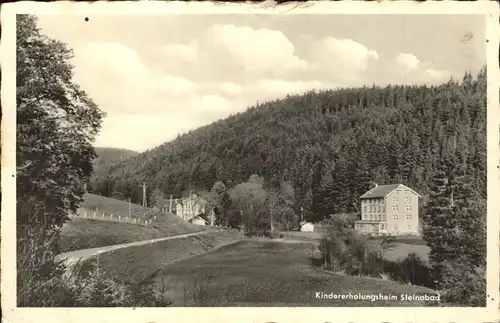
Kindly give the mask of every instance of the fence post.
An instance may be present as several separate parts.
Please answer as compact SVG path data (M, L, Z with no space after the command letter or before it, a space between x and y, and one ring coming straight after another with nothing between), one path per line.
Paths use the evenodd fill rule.
M95 220L96 216L96 212L94 212L93 217Z
M118 219L120 222L121 220L121 216L119 214Z
M103 211L102 216L103 219L105 217L105 213Z
M111 221L113 218L113 214L110 214Z
M84 211L84 218L86 218L87 213L88 212Z

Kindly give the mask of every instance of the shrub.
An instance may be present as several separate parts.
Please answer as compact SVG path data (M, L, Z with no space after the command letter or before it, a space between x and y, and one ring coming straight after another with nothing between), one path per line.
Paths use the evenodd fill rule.
M367 250L365 239L355 231L350 222L351 222L347 215L339 215L326 221L325 222L325 232L319 246L325 260L325 266L333 270L337 270L344 269L353 270L357 265L362 264Z
M113 278L101 267L98 257L90 262L90 264L85 264L85 268L90 268L85 273L79 272L77 276L67 280L69 288L73 291L76 296L76 306L91 307L162 307L170 305L171 301L166 296L166 289L164 285L158 287L152 280L141 280L134 282L124 282Z
M38 228L25 226L18 230L17 255L17 303L19 307L57 307L61 306L68 307L74 305L74 291L68 288L63 277L65 267L63 263L55 260L58 233L57 230L45 230Z

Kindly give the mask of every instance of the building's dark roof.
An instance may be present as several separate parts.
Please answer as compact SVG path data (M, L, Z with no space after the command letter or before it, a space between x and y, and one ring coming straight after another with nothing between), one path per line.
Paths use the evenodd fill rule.
M404 188L410 189L413 192L418 196L421 197L418 193L402 184L393 184L389 185L381 185L374 187L370 190L365 193L360 197L361 199L374 198L381 198L385 197L400 186Z
M195 218L199 218L205 221L205 222L209 222L208 221L202 214L197 214L199 215L191 216L188 220L188 222L190 222L194 220Z
M381 198L386 196L394 190L399 187L400 184L393 184L389 185L380 185L373 188L364 194L360 197L361 199L368 198Z

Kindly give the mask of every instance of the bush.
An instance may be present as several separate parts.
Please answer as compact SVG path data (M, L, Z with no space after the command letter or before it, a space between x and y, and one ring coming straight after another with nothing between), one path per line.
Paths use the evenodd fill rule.
M19 307L46 307L73 306L74 295L72 290L67 288L63 275L65 268L64 264L55 260L58 234L57 230L44 230L40 228L24 226L20 226L18 230L17 255L17 303Z
M326 267L333 270L337 270L346 269L350 272L363 263L364 258L367 251L365 239L355 231L348 216L344 215L340 215L325 221L325 232L321 241L319 248L322 252Z
M170 305L171 301L167 299L165 284L158 287L152 280L142 280L134 282L125 282L113 278L100 266L99 257L89 263L79 268L74 275L66 280L68 288L72 291L75 296L75 306L82 307L162 307Z

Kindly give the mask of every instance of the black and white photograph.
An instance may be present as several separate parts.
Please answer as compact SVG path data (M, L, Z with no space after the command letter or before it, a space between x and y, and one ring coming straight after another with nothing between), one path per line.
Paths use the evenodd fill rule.
M448 13L426 4L400 4L397 11L377 10L377 3L358 4L360 12L317 8L320 4L262 6L247 4L192 3L176 13L173 3L153 6L138 3L95 5L69 3L33 4L24 12L20 2L2 15L3 34L2 55L3 80L2 89L2 183L4 198L2 209L2 294L13 308L173 308L201 307L232 310L271 307L283 312L327 308L357 308L380 309L403 308L416 321L414 309L478 308L470 318L484 321L499 316L498 249L499 132L498 103L498 4L468 4ZM389 311L379 319L390 320Z

